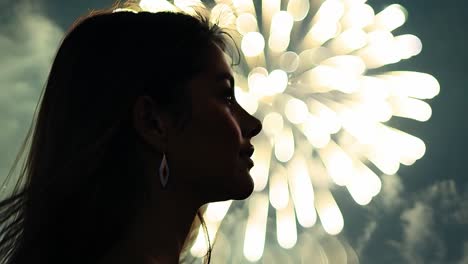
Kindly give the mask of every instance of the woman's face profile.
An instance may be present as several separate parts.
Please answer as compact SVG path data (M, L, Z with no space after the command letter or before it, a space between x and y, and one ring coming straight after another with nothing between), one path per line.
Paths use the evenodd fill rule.
M232 199L246 199L252 192L254 187L252 178L249 173L251 166L248 155L240 154L251 146L251 139L261 131L261 124L259 120L249 114L234 99L234 84L232 71L222 51L218 46L213 44L208 53L206 70L195 76L189 83L189 90L192 100L191 119L187 124L183 131L169 138L167 157L172 176L175 177L177 188L187 188L186 192L191 192L202 199L208 201L212 201Z

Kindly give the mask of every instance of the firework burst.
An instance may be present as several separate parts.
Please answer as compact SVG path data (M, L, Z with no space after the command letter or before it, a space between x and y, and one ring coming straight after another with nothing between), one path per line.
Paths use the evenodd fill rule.
M408 12L401 6L394 3L378 13L364 0L289 0L267 0L257 2L250 0L222 0L210 3L211 20L228 29L236 29L240 34L236 40L244 55L236 76L236 96L243 107L262 121L264 129L253 141L256 148L253 158L255 165L251 172L255 185L255 192L248 201L248 213L243 246L244 256L251 261L259 260L263 253L269 210L275 210L278 245L287 249L295 246L298 236L296 223L306 228L315 225L318 217L324 230L331 235L339 234L344 225L343 217L330 189L336 186L344 186L359 205L367 205L381 190L380 174L396 174L401 164L411 165L425 154L425 144L419 138L387 125L393 115L425 122L431 115L431 107L422 100L432 98L439 93L439 83L430 74L407 71L384 72L383 66L405 60L420 53L422 46L420 39L410 34L395 36L391 32L405 23ZM191 0L169 2L162 0L140 0L138 9L153 12L168 10L192 13L195 7L206 6L201 1ZM210 235L214 236L231 205L231 201L209 204L205 214ZM191 251L193 255L200 256L207 250L201 231Z

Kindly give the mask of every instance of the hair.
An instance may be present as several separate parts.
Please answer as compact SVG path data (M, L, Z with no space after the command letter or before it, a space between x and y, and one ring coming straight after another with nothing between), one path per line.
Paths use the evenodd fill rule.
M31 125L21 148L7 177L7 183L23 152L29 150L11 194L0 203L0 263L29 263L32 259L36 263L95 263L126 231L138 205L144 200L149 189L138 168L141 161L135 157L135 141L138 137L132 126L132 108L137 96L148 95L165 111L173 116L182 129L190 119L190 97L187 88L188 81L206 68L206 54L213 43L226 50L231 35L199 13L190 15L179 12L112 12L115 6L111 10L94 11L75 22L63 39L54 59L47 81L38 102ZM199 222L204 228L207 236L206 227L199 211ZM211 246L210 242L205 260L210 260Z

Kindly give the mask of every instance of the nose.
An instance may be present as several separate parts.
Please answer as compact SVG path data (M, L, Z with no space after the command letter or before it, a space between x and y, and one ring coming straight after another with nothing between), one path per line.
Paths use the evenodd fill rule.
M243 130L242 128L242 133L245 138L251 138L255 136L261 132L262 128L262 124L260 120L259 120L255 117L251 115L244 110L246 117L243 123L244 123Z

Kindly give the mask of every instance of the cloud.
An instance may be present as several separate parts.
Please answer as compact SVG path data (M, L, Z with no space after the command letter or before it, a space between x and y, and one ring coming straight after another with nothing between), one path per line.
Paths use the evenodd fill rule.
M449 256L448 251L455 251L451 243L459 238L447 237L446 233L449 229L466 224L468 212L466 203L468 196L468 192L458 193L456 184L454 180L445 180L437 182L415 194L409 199L408 206L404 208L400 215L402 231L402 237L397 241L391 241L391 243L401 254L406 263L448 263ZM464 249L464 255L459 263L468 263L468 245L465 241Z
M402 193L404 189L401 179L398 175L381 175L382 184L382 188L381 193L377 197L378 203L382 205L385 211L389 213L394 211L401 207L405 203L402 197Z
M464 234L468 231L467 224L468 218L468 186L462 188L452 179L439 181L417 191L410 192L406 191L399 176L395 175L383 175L382 180L382 191L369 209L370 216L368 222L363 224L359 235L355 240L354 247L364 263L390 263L433 264L445 263L468 264L468 243Z
M453 217L457 222L458 224L467 225L468 225L468 203L466 203L466 202L468 198L466 197L462 197L464 198L460 199L465 201L464 203L460 203L460 206L452 213Z
M28 2L8 8L8 14L4 9L0 15L2 18L0 28L0 120L2 120L2 129L0 136L0 181L4 179L9 170L29 127L38 100L60 40L63 35L63 31L49 19L39 13L38 9Z
M404 222L404 230L405 240L409 246L413 246L422 242L428 237L430 236L430 229L433 224L432 220L433 214L432 209L421 202L417 202L413 207L405 211L401 214L401 218Z
M403 211L401 218L403 222L403 238L399 246L403 258L409 263L419 264L420 263L439 263L445 257L446 247L434 228L434 210L428 205L421 202L416 202L413 207ZM430 259L426 258L428 254L432 255Z
M365 249L369 242L377 227L377 221L373 220L371 220L366 226L362 234L357 240L355 249L357 254L360 255L361 255L364 249Z
M441 181L434 184L428 188L418 196L419 199L427 204L431 204L434 208L437 208L439 219L442 224L468 224L468 204L465 202L468 201L468 189L461 193L458 192L456 184L454 180L444 180L446 181Z
M463 254L459 261L458 260L457 264L467 264L468 262L468 241L465 241L463 245Z

